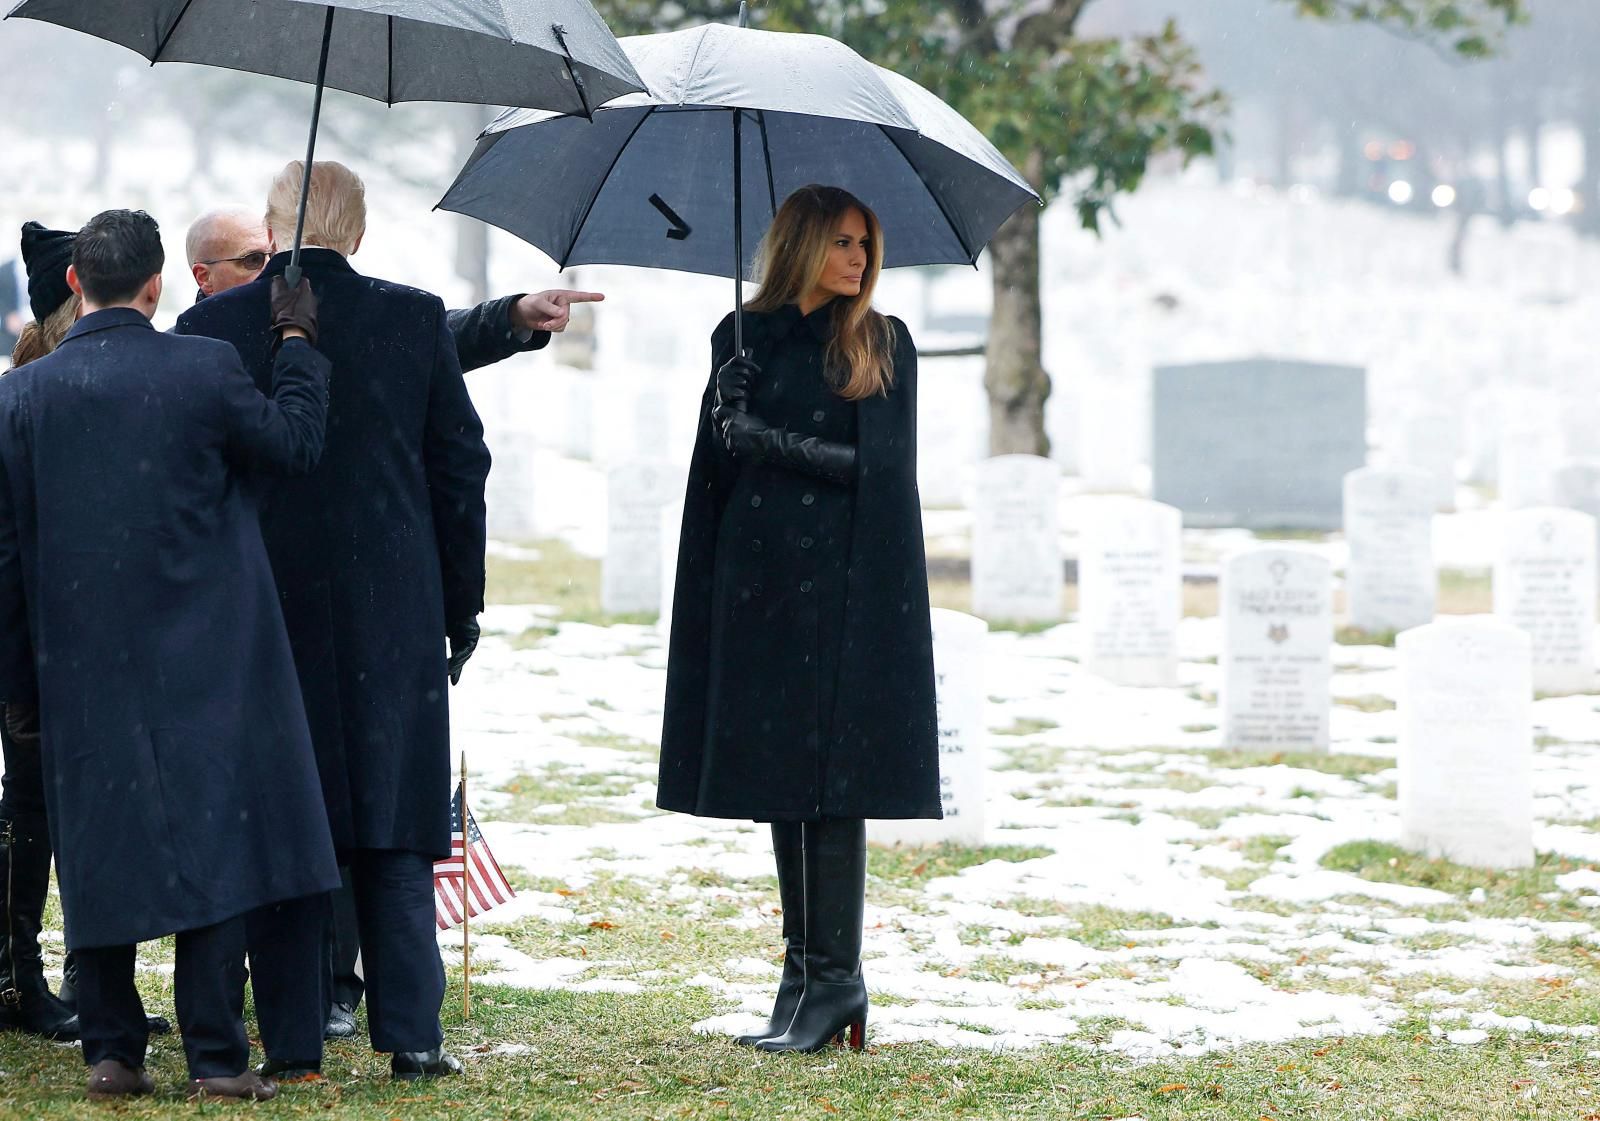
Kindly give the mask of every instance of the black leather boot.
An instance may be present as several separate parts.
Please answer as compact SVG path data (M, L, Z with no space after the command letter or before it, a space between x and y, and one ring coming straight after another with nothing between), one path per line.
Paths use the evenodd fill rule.
M788 1030L781 1035L756 1042L755 1047L766 1052L817 1051L847 1033L849 1047L860 1051L864 1046L869 999L859 963L863 932L866 855L864 820L826 820L804 824L805 934L805 985Z
M782 975L769 1025L764 1031L735 1038L741 1045L752 1045L761 1040L781 1035L788 1029L804 987L805 912L803 826L796 822L773 822L771 828L782 912L782 929L786 950Z
M79 1039L79 1025L75 1013L52 994L45 981L39 939L49 882L51 850L43 814L18 814L10 820L0 820L0 906L4 906L0 924L0 1029L17 1030L55 1040L68 1041Z

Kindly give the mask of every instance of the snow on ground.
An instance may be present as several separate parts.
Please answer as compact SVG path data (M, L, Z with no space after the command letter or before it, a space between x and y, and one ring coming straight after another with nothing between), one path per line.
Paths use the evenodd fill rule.
M1536 951L1548 943L1600 945L1595 922L1512 913L1478 907L1471 896L1362 878L1318 863L1335 845L1398 839L1393 713L1372 698L1394 699L1393 651L1371 647L1336 650L1335 698L1362 698L1366 711L1335 703L1333 763L1237 759L1215 754L1216 621L1186 620L1181 681L1175 689L1121 689L1080 671L1076 624L1033 635L996 632L987 639L987 841L1001 857L909 885L872 878L865 952L875 1039L1001 1049L1076 1040L1139 1057L1293 1038L1381 1032L1419 1009L1443 1030L1568 1031L1500 1014L1505 986L1587 984ZM573 796L510 820L496 818L505 798L478 794L479 818L500 862L569 891L530 890L507 912L479 921L478 962L492 984L623 992L685 983L710 989L726 1006L701 1031L748 1031L769 1008L781 939L766 831L745 822L702 820L650 809L664 676L663 646L651 627L567 625L522 650L511 639L549 614L537 607L498 606L484 615L486 637L453 700L456 741L469 755L479 792L534 772L567 778ZM664 969L647 957L534 956L513 946L522 924L587 931L584 889L608 878L623 880L675 915L728 928L728 956ZM1600 819L1600 772L1593 697L1538 700L1535 784L1539 850L1591 861L1600 856L1585 823ZM1600 872L1582 868L1555 879L1548 913L1567 915L1600 905ZM543 824L577 809L604 811L598 820ZM591 798L574 776L602 779Z

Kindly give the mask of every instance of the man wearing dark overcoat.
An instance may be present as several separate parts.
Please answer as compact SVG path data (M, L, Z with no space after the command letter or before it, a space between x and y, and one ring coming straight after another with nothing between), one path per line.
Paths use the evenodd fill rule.
M389 1053L396 1078L454 1074L460 1064L444 1050L439 1015L445 981L436 941L431 864L449 853L450 768L447 687L476 642L484 588L484 485L490 462L480 423L465 387L443 303L428 293L359 275L348 262L366 232L361 180L341 164L317 163L312 172L301 263L319 297L321 349L332 362L334 384L324 459L310 477L275 484L262 498L262 524L302 685L335 842L353 880L373 1048ZM283 275L290 254L278 252L256 281L202 301L179 317L178 331L231 341L259 381L270 369L270 338L261 328L273 278ZM250 940L256 989L283 992L277 968L298 969L321 948L326 909L260 917ZM261 1018L268 1073L296 1076L319 1069L327 993ZM303 165L294 162L275 179L268 200L268 231L278 247L292 230Z
M228 345L161 334L149 324L161 292L162 251L156 223L141 212L109 211L88 222L74 245L69 282L83 300L83 314L56 351L0 378L0 697L9 708L39 703L46 794L69 946L78 956L80 1023L92 1097L150 1093L143 1065L148 1030L134 980L136 943L176 933L175 996L193 1095L267 1098L276 1088L249 1071L243 1018L244 914L279 902L325 892L337 883L337 869L301 697L252 492L259 476L305 474L318 462L324 436L328 363L305 341L316 325L309 290L284 290L261 315L269 346L286 356L264 397Z

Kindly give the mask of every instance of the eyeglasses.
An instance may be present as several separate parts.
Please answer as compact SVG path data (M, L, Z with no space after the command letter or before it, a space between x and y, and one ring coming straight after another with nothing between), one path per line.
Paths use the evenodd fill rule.
M269 258L270 254L264 251L254 251L249 253L235 257L200 261L196 263L211 266L222 263L236 263L248 271L256 272L264 268Z

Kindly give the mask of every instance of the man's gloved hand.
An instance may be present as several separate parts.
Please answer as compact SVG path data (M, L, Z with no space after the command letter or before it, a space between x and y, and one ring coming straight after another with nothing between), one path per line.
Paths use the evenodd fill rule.
M716 380L715 407L747 411L750 382L761 373L760 367L748 357L736 356L722 365L717 371Z
M306 338L314 347L318 338L318 318L317 303L308 278L302 277L298 286L290 290L281 274L272 279L270 298L273 330L279 333L281 338L300 336Z
M450 652L448 663L449 680L452 685L458 684L464 667L474 652L481 634L481 630L476 618L469 618L447 629Z
M29 702L9 702L4 705L4 720L6 730L13 740L21 744L30 745L36 743L40 737L40 727L39 710L36 704Z

